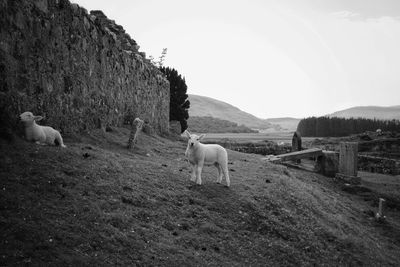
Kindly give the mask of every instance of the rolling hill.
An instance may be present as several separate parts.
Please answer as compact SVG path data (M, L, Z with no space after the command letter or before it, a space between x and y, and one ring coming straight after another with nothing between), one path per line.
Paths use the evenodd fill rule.
M295 131L300 120L300 119L288 117L277 118L261 119L253 115L243 111L236 107L228 103L204 96L194 95L190 94L189 98L191 105L189 111L189 116L204 117L213 117L237 123L239 125L244 125L250 128L255 129L273 131ZM360 117L363 118L387 120L395 119L400 120L400 105L395 106L384 107L378 106L359 106L339 111L326 115L330 117L356 118Z
M372 119L390 120L395 119L400 120L400 105L395 106L384 107L378 106L359 106L339 111L333 113L328 115L329 117L358 118L358 117Z
M190 103L189 116L205 117L208 116L225 120L237 123L239 125L244 125L250 128L257 129L279 129L279 126L274 125L265 120L258 118L251 114L245 112L234 106L224 102L212 98L190 94L189 99Z
M292 131L296 130L299 119L289 118L261 119L251 114L245 112L236 107L225 102L208 97L190 94L189 98L191 105L189 111L189 116L204 117L213 117L237 123L239 125L244 125L250 128L263 130L282 131Z
M188 124L188 130L199 133L257 133L258 131L250 129L249 127L240 124L240 126L233 122L212 117L203 116L205 117L192 116L187 120Z

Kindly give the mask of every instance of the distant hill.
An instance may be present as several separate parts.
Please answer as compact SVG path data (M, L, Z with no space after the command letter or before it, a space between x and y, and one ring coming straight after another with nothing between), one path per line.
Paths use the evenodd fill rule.
M285 117L281 118L274 118L266 119L266 121L270 123L275 125L279 125L284 131L295 131L300 120L300 119L288 117Z
M240 125L240 126L236 123L212 117L204 117L190 116L188 120L188 129L190 132L205 133L256 133L257 131L251 129L244 125Z
M362 118L375 119L373 118L384 120L390 120L395 119L400 120L400 105L396 106L383 107L379 106L360 106L354 107L340 111L338 111L328 115L329 117L358 118Z
M287 117L279 118L261 119L253 115L243 111L231 104L208 97L190 94L189 98L191 105L189 111L189 115L195 117L212 117L236 123L239 125L244 125L250 128L268 131L295 131L300 120L301 119ZM396 119L400 121L400 105L395 106L386 107L376 106L359 106L335 112L326 116L332 117L352 118L362 118L388 120Z
M244 125L250 128L255 129L272 129L274 128L279 129L280 127L272 124L267 121L245 112L234 106L224 102L212 98L190 94L189 97L190 103L189 116L206 117L208 116L225 120L237 123L239 125Z

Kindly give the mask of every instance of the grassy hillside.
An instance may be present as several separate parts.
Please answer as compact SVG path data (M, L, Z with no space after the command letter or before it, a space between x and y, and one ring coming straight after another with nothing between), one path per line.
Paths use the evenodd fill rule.
M141 135L136 149L132 152L126 149L129 130L121 128L105 133L95 131L83 136L65 137L67 149L31 144L17 138L11 143L0 138L0 209L0 266L19 266L23 265L44 266L113 266L290 266L314 265L337 266L361 265L372 266L398 266L400 262L400 205L393 205L387 208L387 224L377 224L373 219L377 196L369 198L344 191L331 179L315 174L263 162L259 156L228 151L231 188L215 183L216 173L215 167L204 167L202 187L189 182L189 164L184 158L186 141Z
M188 130L192 132L203 133L256 133L257 131L251 129L243 125L238 125L232 122L211 117L199 117L193 116L188 119Z
M329 115L330 117L359 118L357 117L372 119L390 120L395 119L400 120L400 105L398 106L385 107L375 106L363 106L355 107L335 112Z
M239 125L244 125L250 128L261 129L268 129L277 127L262 119L258 118L235 107L227 103L214 99L207 97L195 95L189 95L190 105L189 116L206 117L208 116L225 120L237 123Z

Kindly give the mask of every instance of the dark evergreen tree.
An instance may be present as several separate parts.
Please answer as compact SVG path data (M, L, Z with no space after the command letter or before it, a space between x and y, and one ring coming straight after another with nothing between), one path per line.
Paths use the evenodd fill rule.
M344 136L361 133L367 131L375 131L376 129L380 129L383 131L389 131L400 132L400 120L380 120L374 119L356 118L352 118L348 119L335 117L310 117L301 120L298 125L297 130L302 136L307 137L335 137Z
M187 90L187 86L185 80L185 78L180 75L175 69L167 67L163 67L159 67L160 71L164 73L170 84L170 120L176 120L180 122L181 126L182 132L188 128L187 121L189 117L188 110L190 106L190 103L188 99Z

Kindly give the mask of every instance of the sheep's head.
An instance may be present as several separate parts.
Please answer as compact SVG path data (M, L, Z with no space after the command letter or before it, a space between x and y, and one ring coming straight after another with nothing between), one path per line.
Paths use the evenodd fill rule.
M43 117L41 116L34 116L32 112L25 112L20 115L20 117L21 121L26 123L30 123L34 121L39 121L43 119Z
M196 147L201 139L204 138L205 134L200 134L202 135L198 136L195 134L190 134L190 132L186 130L185 130L184 134L188 139L188 143L187 148L185 154L187 154L188 150Z

